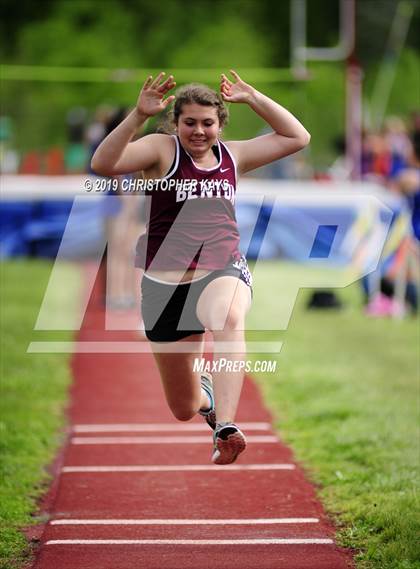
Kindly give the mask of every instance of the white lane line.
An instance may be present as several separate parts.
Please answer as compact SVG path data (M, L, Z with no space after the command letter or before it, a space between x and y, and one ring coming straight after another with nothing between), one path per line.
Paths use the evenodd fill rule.
M276 538L271 539L255 539L231 540L227 539L223 540L156 540L149 539L147 540L133 540L123 539L119 540L105 539L83 539L53 540L47 541L45 545L257 545L262 544L285 545L299 545L334 544L333 539L317 539L313 538L307 539L298 539L294 538L290 539Z
M79 525L116 525L120 526L137 525L257 525L262 524L266 525L277 524L304 524L319 523L319 518L277 518L263 519L259 518L257 519L83 519L67 519L51 520L50 525L70 526Z
M204 423L146 423L124 424L80 424L73 427L73 433L98 433L103 432L107 433L118 432L158 432L167 431L171 432L178 431L209 431L208 425ZM271 423L257 422L240 423L241 429L256 430L260 431L271 430Z
M101 353L109 354L112 353L151 353L151 349L149 343L141 340L137 341L34 341L30 342L27 348L27 353ZM282 346L282 342L253 342L251 341L246 343L247 353L280 353ZM219 353L244 353L243 342L212 342ZM195 342L178 342L177 348L177 352L189 353L196 351L197 347ZM160 344L153 350L162 353L173 352L173 346L164 344Z
M208 443L212 440L210 435L208 436L164 436L154 437L156 436L144 437L131 436L123 437L73 437L70 442L75 445L108 445L113 444L117 445L126 444L196 444ZM279 439L275 436L247 436L247 443L278 443Z
M217 470L223 471L268 470L293 470L297 467L293 464L255 464L233 465L221 465L208 464L204 465L151 465L143 466L139 465L125 466L66 466L62 468L61 473L93 473L142 472L155 472L204 471L210 473Z

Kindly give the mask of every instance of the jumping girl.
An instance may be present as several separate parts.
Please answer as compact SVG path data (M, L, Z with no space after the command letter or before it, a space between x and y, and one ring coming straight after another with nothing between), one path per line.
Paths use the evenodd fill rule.
M220 94L203 85L189 83L165 99L166 94L176 86L172 75L165 80L163 71L155 79L148 77L139 95L136 106L99 146L92 159L92 169L100 175L113 176L143 171L150 208L146 234L141 237L137 246L136 264L145 270L142 282L142 310L145 327L161 377L168 405L177 420L187 421L200 412L214 431L212 461L217 464L231 464L246 447L246 438L234 422L243 382L243 368L240 364L245 358L245 317L252 300L252 279L245 259L239 251L239 237L234 208L237 176L296 152L309 143L310 135L298 120L284 108L245 82L232 70L233 81L221 74ZM248 140L223 142L219 138L229 116L225 102L246 104L272 127L272 133ZM194 371L194 360L203 356L203 334L206 329L212 333L214 342L214 362L224 357L231 364L210 375ZM130 143L133 137L149 118L165 110L173 101L172 120L175 134L152 134Z

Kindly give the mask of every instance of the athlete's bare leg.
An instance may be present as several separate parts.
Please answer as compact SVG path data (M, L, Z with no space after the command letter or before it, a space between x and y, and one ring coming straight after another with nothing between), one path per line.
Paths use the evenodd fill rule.
M151 345L160 374L163 386L168 404L172 412L177 419L183 421L189 421L201 408L205 409L210 407L210 403L208 398L204 393L200 386L200 374L193 371L193 364L195 358L201 359L203 352L203 334L195 334L184 339L170 344L151 343ZM176 351L178 346L185 342L190 342L194 345L192 351L187 353L180 351ZM170 346L171 353L161 351L164 346Z
M218 361L222 357L232 363L232 368L236 362L244 361L246 351L245 338L245 316L251 305L251 291L245 283L234 277L224 276L216 279L209 283L201 294L197 306L197 316L206 328L212 331L215 342L214 361ZM244 374L243 370L239 371L230 371L226 369L213 373L213 383L217 422L234 422L243 382ZM223 351L219 348L225 343L233 344L231 351Z

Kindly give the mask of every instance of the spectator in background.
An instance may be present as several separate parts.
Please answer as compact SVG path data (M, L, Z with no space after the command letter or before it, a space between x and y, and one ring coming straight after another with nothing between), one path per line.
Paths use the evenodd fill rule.
M0 172L3 174L15 174L18 172L19 164L19 156L17 152L13 147L13 124L12 119L8 116L0 116Z
M399 174L400 170L406 167L412 150L412 145L409 136L407 132L407 128L403 120L400 117L393 116L386 118L383 135L384 141L390 156L390 166L388 174L388 177L392 178Z
M362 177L367 181L371 181L385 184L397 175L401 169L405 168L409 159L412 146L404 120L396 116L392 116L385 119L384 127L381 132L372 132L366 131L363 136L362 151Z
M393 178L391 188L401 194L406 198L412 213L412 222L413 232L417 240L420 241L420 121L414 122L411 140L410 152L406 164L401 168Z
M411 221L414 239L408 246L406 264L405 268L407 281L406 292L406 301L413 313L417 313L418 305L419 285L420 281L419 264L420 249L419 245L420 239L420 137L416 136L414 131L412 138L412 142L411 151L405 166L401 167L391 182L391 188L406 198L411 212Z
M362 178L366 181L370 181L378 183L385 183L391 171L391 154L389 146L384 136L379 133L365 131L363 134L362 145Z
M100 143L106 135L107 127L107 123L111 120L112 114L116 112L109 105L101 105L96 109L93 120L87 128L86 130L85 139L88 146L88 154L87 171L92 174L94 173L91 168L90 162L93 155Z
M72 174L85 173L88 156L85 140L85 126L87 113L85 108L81 107L73 107L67 114L66 120L67 126L67 136L68 142L65 154L65 165L67 173Z
M139 308L139 293L137 289L139 274L134 265L135 249L138 236L145 227L142 212L143 199L140 195L122 190L123 179L129 180L131 176L118 176L119 183L117 191L109 190L104 197L103 209L106 235L108 244L107 253L107 272L106 295L107 307L113 310L127 310ZM115 129L117 125L122 122L126 115L126 109L120 108L110 113L104 129L102 139ZM96 125L95 130L99 133L100 125ZM95 141L97 147L102 141ZM105 114L101 114L102 119Z
M389 271L381 277L380 291L371 298L366 308L367 314L376 316L402 315L406 309L403 304L405 287L405 301L412 312L416 313L418 305L418 284L419 280L418 265L418 245L415 241L420 239L420 138L419 133L420 121L418 113L413 113L413 123L411 133L411 140L404 122L396 117L390 117L385 122L385 127L381 137L382 156L388 156L388 168L383 170L382 184L387 186L390 190L402 196L406 199L410 209L414 241L408 237L400 246L396 258Z
M337 157L333 163L328 170L328 174L331 179L337 181L347 181L351 179L351 168L348 162L346 155L346 143L344 135L340 135L334 140L333 145Z

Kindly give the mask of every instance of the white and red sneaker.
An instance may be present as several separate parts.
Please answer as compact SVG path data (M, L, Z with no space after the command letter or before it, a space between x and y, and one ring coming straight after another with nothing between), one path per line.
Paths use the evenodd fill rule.
M233 463L237 458L239 454L245 450L246 446L246 439L244 435L234 423L226 423L221 426L217 425L213 436L214 440L214 451L212 457L212 462L219 465L225 465Z

